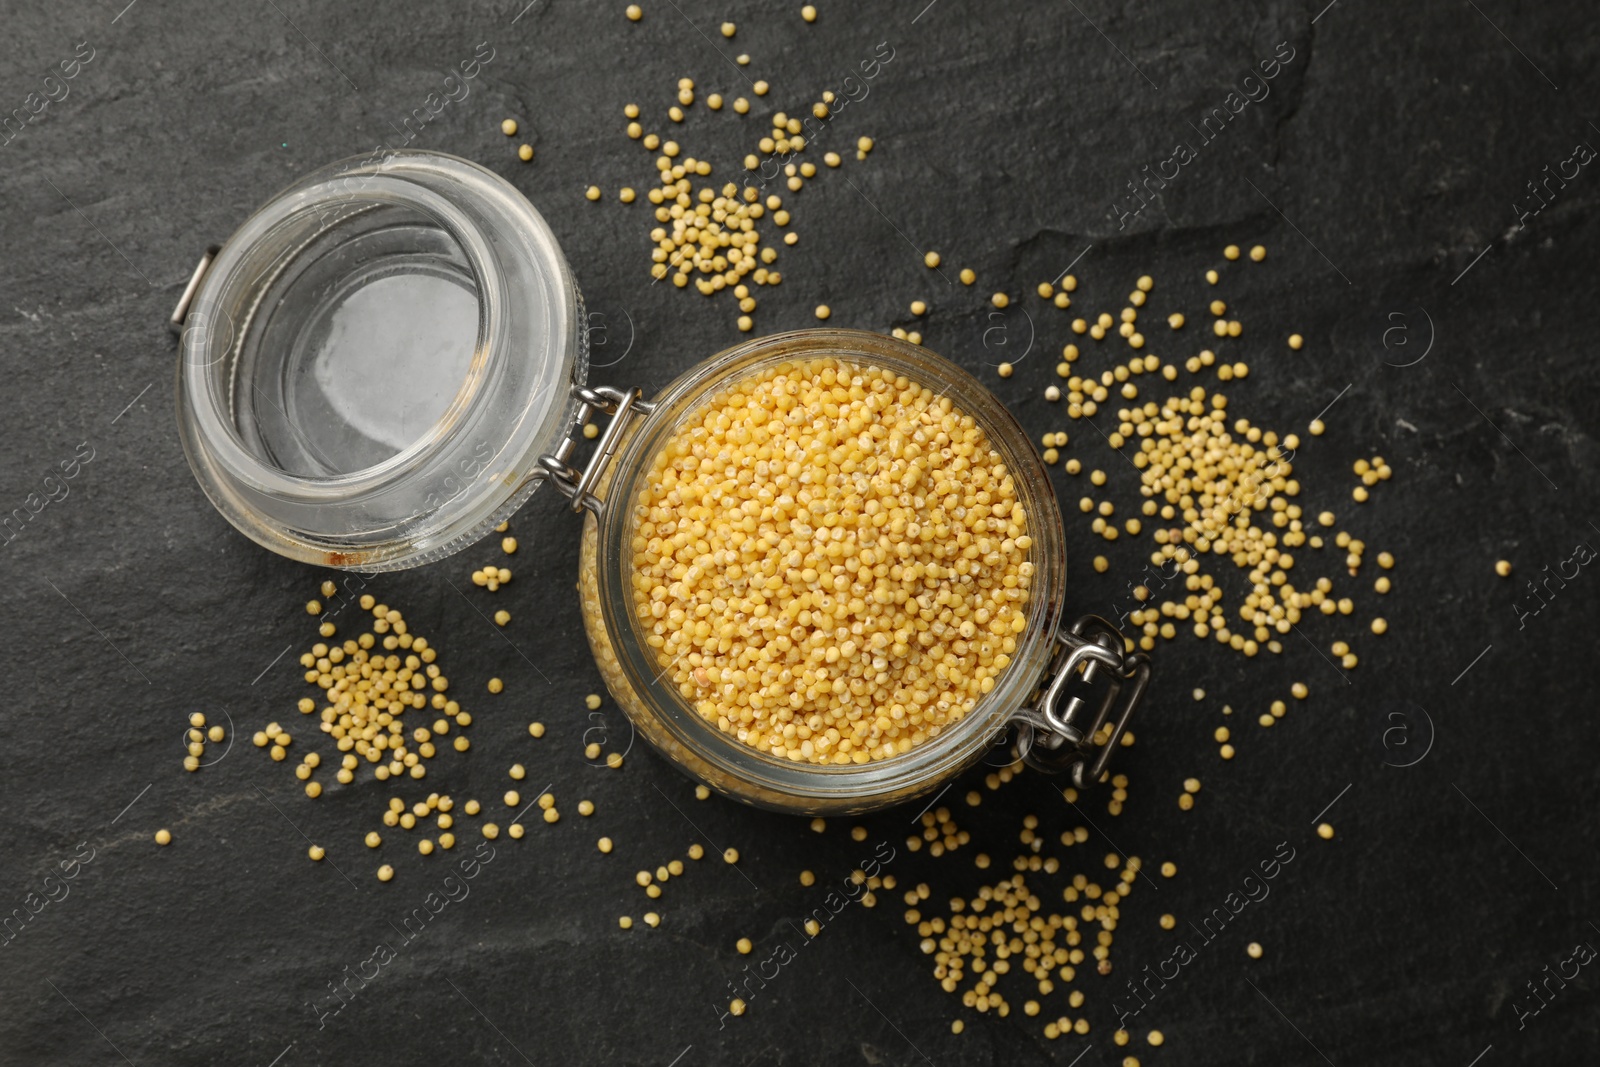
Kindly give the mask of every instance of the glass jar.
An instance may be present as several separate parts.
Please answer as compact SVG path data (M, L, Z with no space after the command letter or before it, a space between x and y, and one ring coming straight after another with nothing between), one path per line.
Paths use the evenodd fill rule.
M466 548L511 514L543 479L540 457L555 450L579 405L570 390L585 380L588 343L581 295L547 222L513 186L480 166L437 152L405 152L344 161L309 175L270 200L197 269L171 320L181 330L178 399L180 434L192 469L212 504L243 533L272 551L312 564L374 572L417 566Z
M1021 426L972 376L921 346L858 330L812 329L751 340L703 361L647 402L639 390L586 386L581 296L545 222L510 185L474 164L435 153L410 152L341 163L302 180L257 212L221 249L203 260L172 318L180 330L179 416L186 452L206 494L232 523L268 549L309 563L371 572L419 565L464 549L509 515L540 484L549 480L584 518L578 584L586 633L606 685L642 736L672 763L727 795L763 807L812 815L853 813L888 806L933 790L996 749L1086 786L1101 779L1149 680L1149 661L1109 623L1091 616L1063 624L1066 557L1062 522L1047 473ZM956 722L907 752L857 765L824 765L778 758L749 747L702 718L656 668L631 603L634 502L663 443L722 386L779 365L821 357L895 373L941 394L976 422L1004 463L1028 517L1034 570L1024 630L993 688ZM612 417L580 467L581 427L603 412ZM372 380L374 351L389 353L406 370L397 381Z

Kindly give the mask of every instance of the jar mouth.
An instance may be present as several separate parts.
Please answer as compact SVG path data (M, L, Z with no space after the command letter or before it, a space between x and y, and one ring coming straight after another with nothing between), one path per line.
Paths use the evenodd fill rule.
M828 803L908 796L942 781L983 756L1012 712L1032 699L1051 653L1063 601L1065 555L1060 515L1049 480L1023 429L997 399L963 370L926 349L880 335L850 330L810 329L761 338L725 350L673 382L654 400L654 412L621 449L598 524L599 602L617 656L635 688L657 713L679 750L712 768L712 776L746 782L777 797L805 798ZM779 758L745 744L702 717L671 684L662 684L665 673L650 654L632 602L631 551L638 488L660 448L713 392L779 364L830 356L861 367L891 370L947 396L980 427L1014 479L1034 540L1028 558L1035 564L1025 630L1017 636L1015 652L993 687L963 717L907 752L858 764L825 764Z
M580 294L548 224L513 186L483 167L442 153L411 151L343 161L306 177L267 202L228 239L204 273L188 309L178 355L179 428L190 464L207 497L230 522L260 544L286 556L333 567L385 570L418 565L462 549L516 509L540 481L539 459L564 437L576 407L569 390L584 380L586 357Z
M347 177L331 177L271 201L225 244L209 270L218 284L195 299L181 347L186 398L208 436L214 459L236 477L273 492L302 497L360 492L380 487L437 447L458 426L477 393L492 383L487 353L503 341L504 319L496 290L501 284L485 239L462 211L443 197L412 182L377 174L362 176L357 191L344 188ZM306 440L318 415L286 388L276 395L254 377L315 380L326 363L369 338L350 336L362 327L373 327L398 301L376 296L377 289L431 277L444 284L431 286L434 298L454 288L470 299L472 324L467 357L451 397L403 442L365 463L344 461L360 448L331 451ZM354 258L345 251L354 243L376 244L408 224L422 235L454 247L429 254L418 248L394 250L384 259L410 261L408 274L398 262L362 263L342 272L328 261ZM335 230L390 213L382 230L335 237ZM351 420L381 424L382 412L356 404L339 412ZM261 348L285 349L286 362L262 367L273 356ZM368 357L374 375L403 373ZM449 278L446 265L457 259L464 279ZM298 306L290 324L279 325L285 306ZM274 422L283 424L275 441L263 427ZM352 323L336 321L364 303ZM285 455L296 441L305 442L299 455ZM317 334L341 336L318 344ZM449 310L459 323L460 306Z

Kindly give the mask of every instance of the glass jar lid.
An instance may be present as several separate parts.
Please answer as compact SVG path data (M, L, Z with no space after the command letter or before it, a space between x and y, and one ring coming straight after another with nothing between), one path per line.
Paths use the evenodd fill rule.
M264 205L198 269L172 321L181 329L178 411L184 448L198 481L217 509L240 530L274 552L319 565L377 571L420 565L467 547L514 511L543 479L539 459L564 438L577 408L571 387L585 381L587 350L581 295L552 232L539 212L508 182L476 164L440 152L384 152L331 165L298 181Z

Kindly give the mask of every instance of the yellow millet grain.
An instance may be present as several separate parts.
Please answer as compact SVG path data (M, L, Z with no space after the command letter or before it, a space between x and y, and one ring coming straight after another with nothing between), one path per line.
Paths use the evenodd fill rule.
M1025 626L1032 574L1027 519L1011 474L974 420L945 397L894 372L821 359L771 368L724 388L682 426L656 457L635 504L634 604L647 643L680 692L707 721L747 746L796 762L858 764L906 753L960 720L995 683Z

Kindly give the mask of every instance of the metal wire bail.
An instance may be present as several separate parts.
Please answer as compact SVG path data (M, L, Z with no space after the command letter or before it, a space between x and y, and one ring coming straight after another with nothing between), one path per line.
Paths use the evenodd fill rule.
M632 416L649 414L655 405L644 400L640 389L624 390L608 386L594 387L574 386L573 395L581 404L571 427L554 452L539 457L543 475L570 501L574 513L587 509L599 515L605 503L592 493L614 456ZM572 458L581 429L599 411L612 416L593 453L581 471L571 465Z
M1121 630L1099 616L1085 615L1057 633L1058 646L1034 703L1019 709L1013 716L1016 755L1030 766L1049 773L1071 772L1072 781L1080 789L1100 781L1149 682L1150 658L1142 652L1129 652Z

